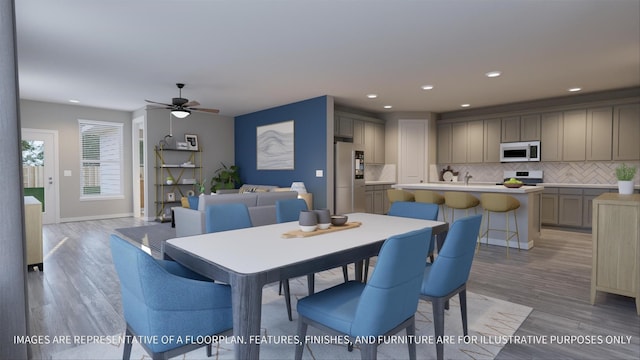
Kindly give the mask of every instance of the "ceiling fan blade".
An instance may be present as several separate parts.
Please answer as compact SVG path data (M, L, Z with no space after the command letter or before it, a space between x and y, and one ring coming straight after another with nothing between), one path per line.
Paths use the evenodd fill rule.
M190 101L186 103L181 106L185 107L199 106L201 104L197 101Z
M219 109L215 109L199 108L189 108L189 110L197 111L202 112L214 113L215 114L219 113L220 111Z
M171 107L161 106L147 106L147 110L151 110L164 109L162 110L172 109Z
M170 104L162 103L149 100L145 99L145 101L149 103L161 105L168 106L173 106Z

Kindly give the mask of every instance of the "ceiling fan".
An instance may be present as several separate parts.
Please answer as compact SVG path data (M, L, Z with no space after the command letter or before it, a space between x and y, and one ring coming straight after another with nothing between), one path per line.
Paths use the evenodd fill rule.
M186 98L182 98L181 93L182 88L185 86L183 83L177 83L176 85L179 90L179 97L175 98L172 98L172 103L170 104L162 103L144 99L147 103L162 105L162 107L153 107L149 109L167 109L171 110L171 114L178 118L184 118L190 115L191 111L196 111L201 112L212 113L216 114L219 113L219 109L214 109L200 108L194 107L200 105L200 103L196 101L190 101Z

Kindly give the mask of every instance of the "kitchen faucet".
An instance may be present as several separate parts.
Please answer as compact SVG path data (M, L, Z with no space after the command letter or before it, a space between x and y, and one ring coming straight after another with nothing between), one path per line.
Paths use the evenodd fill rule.
M471 179L472 177L472 175L469 175L469 174L468 170L465 174L464 179L465 185L468 185L470 177Z

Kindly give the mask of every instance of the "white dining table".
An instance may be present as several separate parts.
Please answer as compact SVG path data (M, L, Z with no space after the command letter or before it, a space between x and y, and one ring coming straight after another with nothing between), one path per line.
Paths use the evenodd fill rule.
M245 341L234 344L235 359L259 359L259 342L249 340L260 335L262 299L262 288L267 284L295 277L307 275L311 280L314 273L358 262L377 255L384 241L390 236L428 227L432 228L432 235L444 236L448 230L448 223L442 222L364 213L347 214L350 222L361 222L359 227L307 237L283 238L284 233L298 229L297 221L172 239L164 244L163 254L165 258L173 260L202 275L230 285L232 290L233 335ZM309 290L313 291L312 281Z

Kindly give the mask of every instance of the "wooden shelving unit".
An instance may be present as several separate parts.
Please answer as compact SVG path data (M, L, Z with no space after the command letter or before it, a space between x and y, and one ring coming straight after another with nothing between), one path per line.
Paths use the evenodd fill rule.
M156 165L155 163L156 177L155 183L156 191L156 220L163 222L172 220L171 208L180 205L181 198L188 195L189 191L195 191L195 182L202 182L202 166L201 147L197 150L168 149L156 146L155 151ZM167 182L168 177L173 179L172 184Z

